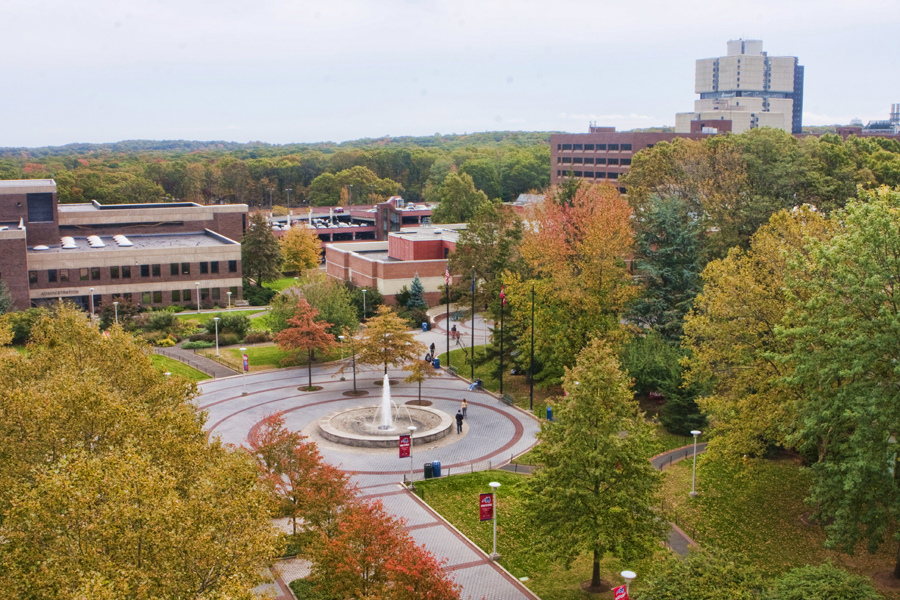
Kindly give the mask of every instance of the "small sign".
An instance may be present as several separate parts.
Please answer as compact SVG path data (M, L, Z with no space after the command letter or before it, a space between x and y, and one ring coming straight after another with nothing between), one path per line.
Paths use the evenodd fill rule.
M249 372L249 358L247 354L243 354L243 368L244 372Z
M482 493L480 496L480 521L488 521L493 519L494 515L494 510L493 493Z
M411 435L399 435L399 458L406 458L410 456L411 439Z
M627 591L627 587L623 585L612 589L613 595L614 600L630 600Z

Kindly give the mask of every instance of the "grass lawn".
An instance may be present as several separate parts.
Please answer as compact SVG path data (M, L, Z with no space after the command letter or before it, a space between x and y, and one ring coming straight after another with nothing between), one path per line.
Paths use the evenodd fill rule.
M718 546L745 554L767 574L776 575L793 567L808 564L816 565L831 559L836 565L861 575L870 576L875 572L892 570L898 542L888 541L876 554L870 555L861 544L853 557L824 548L825 534L821 526L804 524L799 517L811 509L804 503L812 478L793 458L779 460L752 460L735 466L702 458L698 463L697 488L701 495L694 499L688 498L691 487L691 461L685 460L665 470L664 495L666 502L664 513L689 533L702 546ZM900 598L900 592L889 593L879 589L890 598Z
M159 354L151 354L151 360L156 368L163 372L169 372L175 375L181 376L196 382L202 381L210 378L210 376L179 361Z
M244 312L249 316L256 313L265 312L264 307L255 307L251 308L246 308L227 310L216 312L204 312L199 314L195 312L188 312L176 313L177 318L182 321L195 321L200 325L204 325L216 317L222 318L226 315Z
M273 281L265 282L262 286L279 292L290 287L295 285L297 282L294 277L283 277Z
M478 493L491 491L487 483L494 481L501 483L497 499L497 523L498 551L501 555L500 563L517 578L528 577L526 585L539 596L548 600L585 600L589 598L604 600L611 597L611 593L595 595L584 592L578 587L580 583L591 578L591 564L589 556L581 556L568 571L551 561L541 550L541 540L527 528L522 498L527 476L500 471L489 471L417 482L416 486L426 502L487 553L492 551L492 523L478 521ZM623 565L616 560L608 559L601 563L602 574L607 581L622 582L616 574L627 567L646 572L642 565Z
M281 361L291 354L281 350L273 344L248 347L247 352L250 365L250 372L263 371L282 367ZM240 348L234 346L220 349L220 357L216 358L214 348L200 350L199 353L218 361L240 372L242 359ZM317 352L317 358L313 363L329 362L340 357L340 347L325 353ZM305 355L298 364L306 365Z

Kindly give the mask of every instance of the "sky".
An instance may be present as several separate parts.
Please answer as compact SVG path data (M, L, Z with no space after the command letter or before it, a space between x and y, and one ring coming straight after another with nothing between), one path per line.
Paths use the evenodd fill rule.
M761 39L770 56L797 56L805 67L804 126L886 119L891 103L899 102L900 1L896 0L553 0L327 0L1 0L0 9L0 147L28 147L137 139L256 141L280 144L410 135L456 134L501 130L586 132L590 123L626 129L674 124L675 113L692 111L695 59L725 55L727 39Z

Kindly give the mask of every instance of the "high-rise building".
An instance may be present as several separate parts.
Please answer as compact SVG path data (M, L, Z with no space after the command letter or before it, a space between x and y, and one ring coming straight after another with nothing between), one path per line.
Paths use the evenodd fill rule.
M727 42L727 56L696 60L695 91L701 98L695 101L694 112L676 114L676 132L683 133L715 127L715 121L731 121L731 132L738 133L760 127L774 127L796 134L802 132L802 116L804 69L796 57L782 56L769 56L763 49L763 41L738 39ZM692 122L702 122L702 128L695 124L692 129Z

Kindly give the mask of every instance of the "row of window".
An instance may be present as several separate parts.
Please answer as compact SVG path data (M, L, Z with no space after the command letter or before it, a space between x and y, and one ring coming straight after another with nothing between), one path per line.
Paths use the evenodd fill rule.
M51 283L77 281L99 281L101 277L101 267L96 267L75 269L51 269L47 271L47 281ZM132 265L127 265L109 267L109 279L130 279L132 275ZM161 277L161 265L157 264L139 265L140 277ZM191 275L191 263L170 263L170 275ZM219 274L219 261L199 262L199 274ZM238 260L229 260L228 265L228 273L236 273L238 269ZM38 271L29 271L29 284L38 284Z
M586 164L609 165L622 165L626 166L632 163L632 158L604 158L582 157L561 157L557 156L557 164Z
M628 143L618 144L557 144L557 151L632 151L632 144Z
M190 289L184 290L172 290L171 292L155 291L142 292L140 302L145 305L150 304L159 304L163 303L163 293L170 294L169 302L173 303L182 302L191 302L197 300L194 291ZM215 301L220 300L224 295L221 288L200 288L200 302L210 298ZM124 300L129 302L133 302L133 293L111 294L112 301L117 301ZM226 290L231 293L231 301L237 300L238 289L235 285ZM98 294L94 300L99 304L101 298Z
M620 173L615 172L583 171L576 170L572 171L557 170L557 175L558 177L571 175L577 177L607 179L618 179Z

